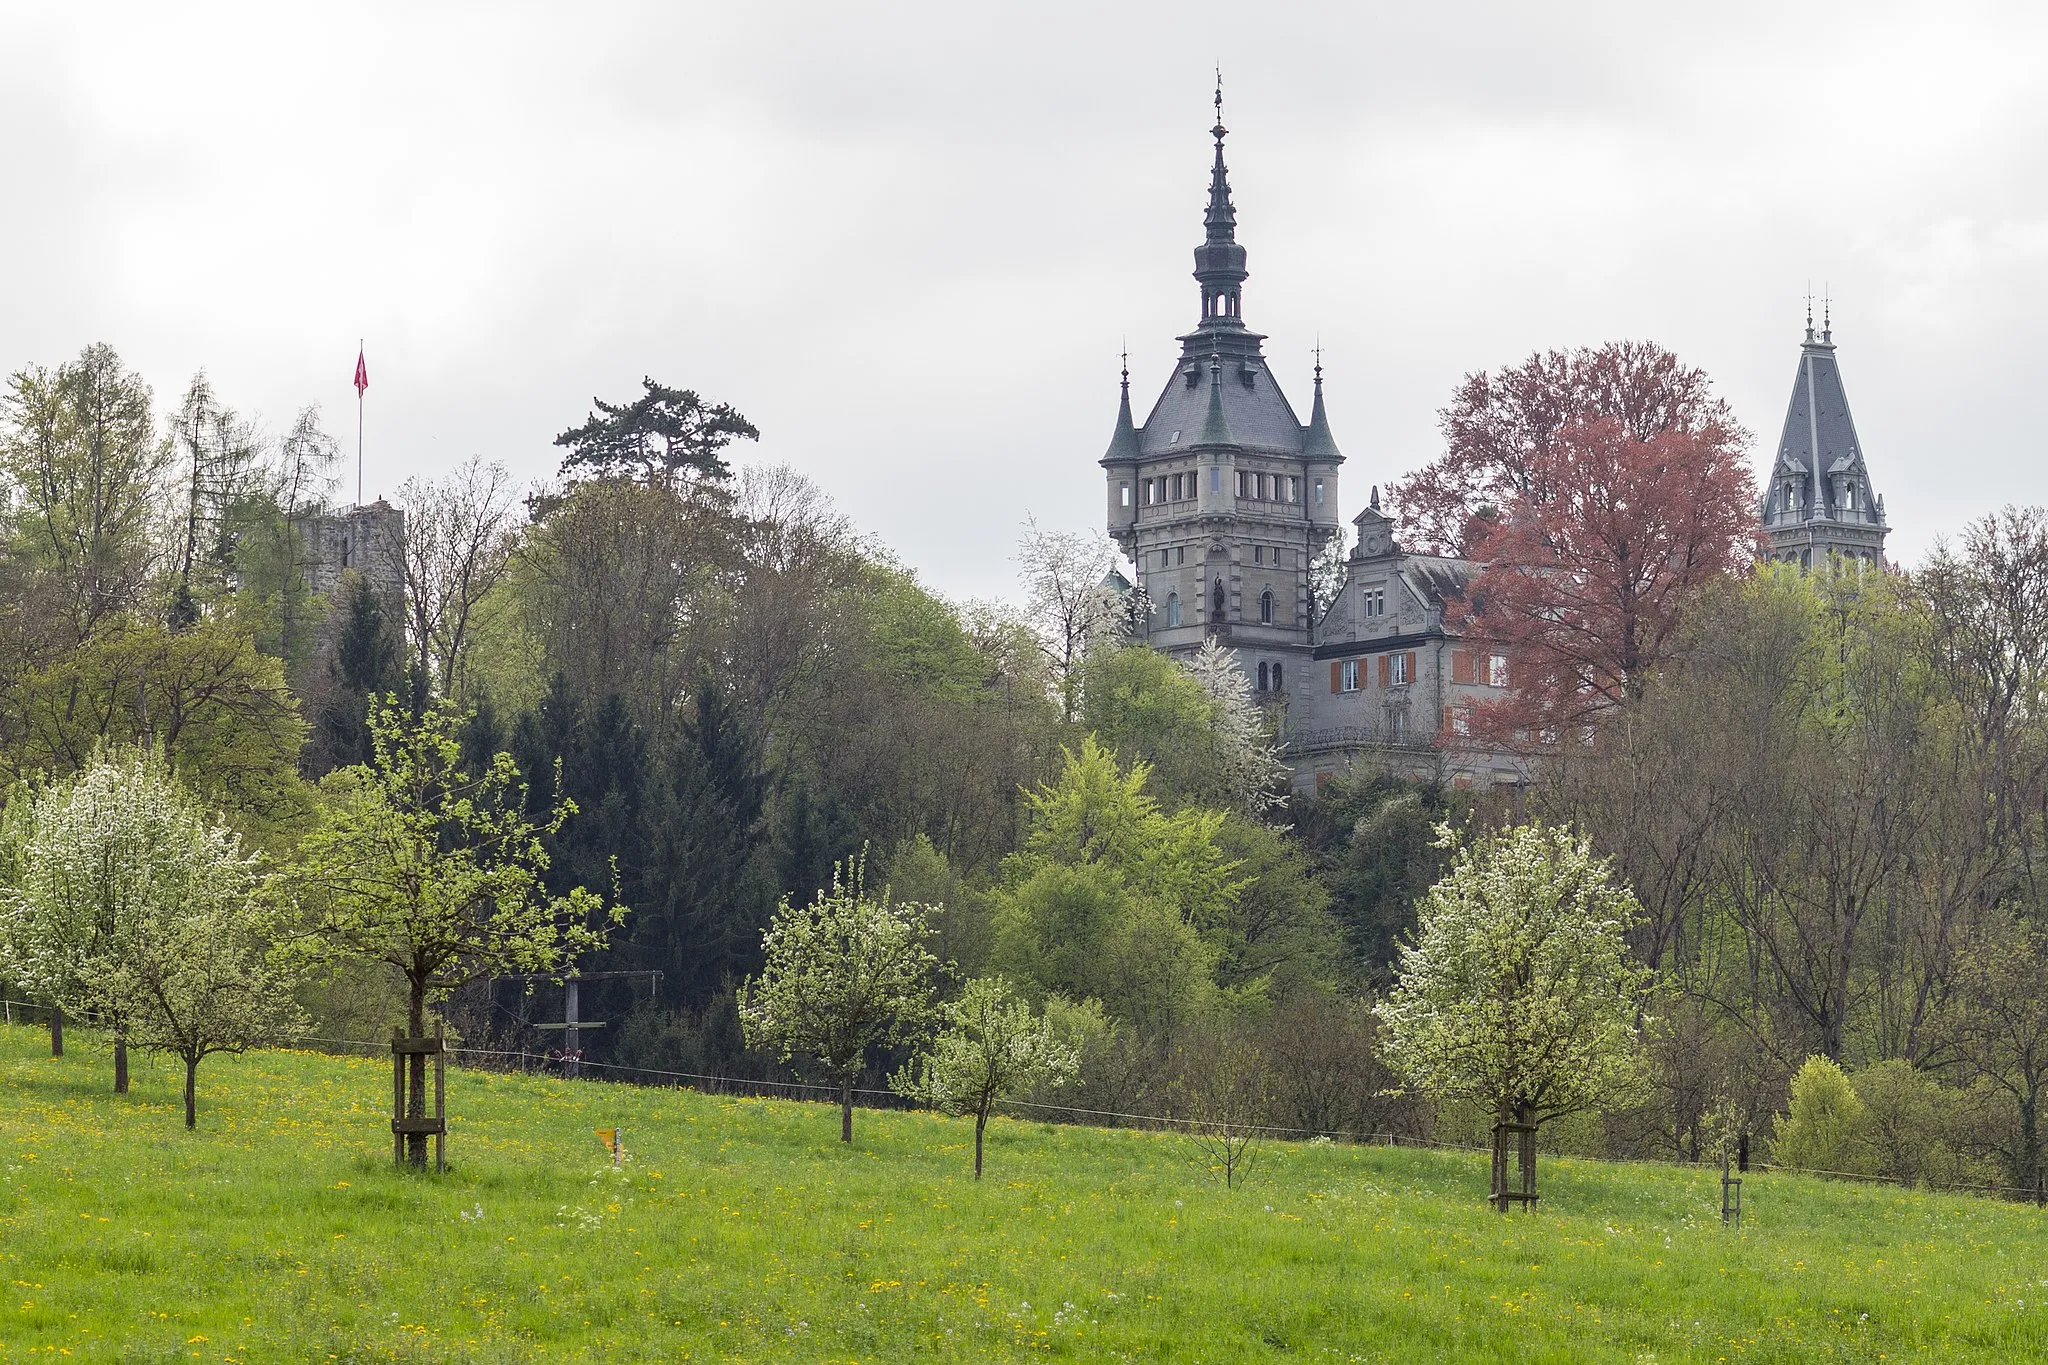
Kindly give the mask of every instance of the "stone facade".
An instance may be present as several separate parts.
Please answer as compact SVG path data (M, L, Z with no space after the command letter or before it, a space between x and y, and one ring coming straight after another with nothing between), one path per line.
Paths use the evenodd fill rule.
M1245 327L1242 308L1246 253L1236 242L1219 107L1204 241L1195 251L1202 314L1195 329L1180 337L1181 355L1142 426L1133 421L1127 370L1114 436L1100 463L1106 472L1108 530L1134 566L1152 610L1149 638L1156 647L1186 657L1212 637L1233 650L1246 675L1276 704L1312 663L1315 614L1310 567L1323 548L1343 533L1338 517L1338 472L1343 460L1330 434L1318 365L1310 421L1302 424L1262 354L1263 337Z
M1340 454L1326 413L1321 363L1315 365L1310 419L1301 423L1242 316L1246 252L1236 241L1219 104L1204 240L1195 252L1201 311L1196 328L1180 337L1181 355L1142 425L1134 421L1126 369L1115 430L1105 456L1108 531L1133 564L1151 609L1148 640L1159 649L1185 658L1212 637L1228 648L1278 720L1300 787L1308 788L1359 761L1467 785L1520 780L1513 760L1461 747L1462 716L1473 701L1497 694L1506 668L1445 626L1446 607L1464 590L1467 564L1403 552L1376 496L1360 516L1342 590L1329 603L1315 601L1312 564L1343 533L1338 511Z
M386 603L395 606L403 602L404 576L405 514L381 498L372 503L323 513L302 523L305 545L307 587L312 593L331 594L345 569L356 569Z

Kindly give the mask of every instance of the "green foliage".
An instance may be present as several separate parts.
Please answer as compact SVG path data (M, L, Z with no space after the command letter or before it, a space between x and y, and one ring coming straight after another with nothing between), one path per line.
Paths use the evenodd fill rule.
M867 565L867 581L861 592L876 669L908 691L957 703L974 701L983 695L990 671L952 607L919 585L913 573L888 563Z
M1612 883L1608 865L1593 855L1588 842L1568 830L1531 823L1486 833L1467 844L1446 824L1438 837L1454 858L1450 870L1426 894L1416 937L1401 948L1398 984L1378 1009L1388 1064L1416 1088L1436 1098L1474 1100L1501 1117L1531 1124L1595 1108L1626 1105L1647 1089L1637 1022L1652 976L1631 959L1623 935L1640 914L1632 893Z
M864 858L855 858L835 869L831 887L801 909L784 897L763 939L764 969L741 986L737 1005L748 1046L775 1051L785 1061L806 1053L841 1087L842 1141L852 1141L852 1085L864 1068L870 1049L905 1039L924 1022L930 1008L931 974L938 963L926 947L931 936L927 907L868 894L864 884Z
M758 440L759 431L729 404L706 404L694 391L674 389L645 378L642 395L628 404L616 405L593 399L596 409L581 426L561 432L553 443L568 450L561 467L565 475L604 478L630 477L649 484L675 480L685 472L700 479L723 480L731 474L720 453L735 438Z
M302 844L290 877L307 915L308 946L317 958L357 958L386 963L406 978L408 1025L415 1037L424 1032L427 1008L463 984L503 973L564 971L583 953L600 949L626 912L582 885L551 895L543 881L550 864L541 839L558 832L576 808L559 801L538 821L524 811L525 788L510 754L498 753L489 767L474 775L461 767L458 718L440 710L412 718L387 697L370 714L373 763L339 770L323 781L321 821Z
M1136 893L1159 899L1184 920L1197 926L1223 921L1241 889L1236 867L1222 852L1217 840L1225 819L1221 812L1196 810L1167 814L1146 790L1151 769L1142 761L1123 768L1113 754L1089 735L1078 752L1067 751L1065 767L1055 781L1027 795L1028 829L1014 867L1101 865L1116 871Z
M1081 722L1127 765L1148 764L1152 790L1169 803L1234 810L1253 818L1272 807L1285 784L1287 769L1274 758L1268 724L1231 654L1211 646L1186 665L1143 645L1093 648L1081 663Z
M1168 1036L1206 1012L1216 1002L1215 953L1196 930L1165 901L1135 890L1115 867L1100 864L1044 864L997 894L994 962L1040 994L1057 993L1098 1001L1109 1014L1155 1036Z
M1771 1152L1775 1163L1795 1169L1833 1172L1864 1173L1872 1170L1876 1160L1869 1141L1869 1112L1840 1066L1825 1056L1812 1056L1796 1072L1790 1084L1789 1111L1776 1116Z
M167 457L155 438L151 388L105 344L93 344L54 371L34 366L12 374L0 403L0 485L13 491L8 553L25 572L23 603L37 619L23 623L39 651L67 647L88 638L106 618L141 608L151 560L150 524Z
M938 1035L905 1067L889 1080L892 1090L954 1116L969 1111L975 1116L975 1179L982 1177L984 1130L996 1102L1043 1089L1058 1089L1074 1078L1079 1064L1079 1048L1065 1039L1056 1023L1035 1013L1001 976L968 980L959 998L941 1009Z
M1331 898L1300 845L1274 827L1232 814L1218 829L1218 848L1233 865L1240 888L1221 916L1203 927L1205 938L1219 950L1218 980L1228 990L1261 989L1282 997L1304 988L1329 984L1336 976L1342 954L1340 932L1329 910Z
M946 856L927 835L921 833L899 844L888 860L886 881L894 897L932 907L935 954L969 977L980 975L992 952L993 929L989 895L974 888L956 873Z
M1447 850L1437 843L1436 826L1446 821L1459 826L1465 821L1467 801L1439 784L1410 781L1379 774L1364 774L1333 779L1315 797L1296 803L1295 835L1311 852L1331 898L1331 913L1340 927L1352 975L1371 984L1389 981L1400 941L1415 926L1418 903L1448 865Z
M241 832L262 844L280 845L306 823L310 798L294 767L306 731L278 660L258 653L252 640L226 622L204 621L183 632L126 617L108 621L92 638L27 677L7 701L18 742L0 757L16 774L76 772L103 745L144 745L164 756L203 799L225 812Z
M1896 1057L1864 1069L1853 1077L1853 1088L1866 1113L1866 1133L1875 1171L1909 1185L1928 1179L1949 1183L1974 1179L1951 1139L1958 1130L1974 1126L1967 1121L1979 1118L1967 1094L1942 1085L1935 1077Z

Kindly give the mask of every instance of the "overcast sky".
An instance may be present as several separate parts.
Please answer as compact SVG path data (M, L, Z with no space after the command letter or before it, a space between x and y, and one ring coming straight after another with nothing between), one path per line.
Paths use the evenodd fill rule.
M279 426L314 401L354 455L356 338L368 338L367 482L373 496L478 452L531 479L553 472L552 435L648 375L739 406L764 432L746 458L793 463L937 589L956 596L1009 594L1020 525L1098 526L1120 348L1127 336L1141 420L1198 310L1191 268L1206 186L1212 66L1223 63L1239 238L1250 250L1245 309L1295 406L1306 414L1311 346L1320 335L1347 505L1438 451L1434 416L1461 373L1513 363L1534 349L1648 337L1710 372L1767 454L1784 419L1808 284L1829 288L1849 398L1902 561L2002 502L2048 502L2037 379L2048 358L2048 5L1570 5L918 4L123 6L0 2L0 368L59 361L103 339L155 383L161 407L204 365L224 398Z

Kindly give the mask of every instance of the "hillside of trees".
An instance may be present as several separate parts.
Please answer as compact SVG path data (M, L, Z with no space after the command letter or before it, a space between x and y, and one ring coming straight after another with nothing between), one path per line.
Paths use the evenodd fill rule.
M1639 907L1626 943L1642 979L1642 1085L1545 1127L1546 1144L1591 1153L1700 1159L1741 1131L1805 1167L2031 1190L2045 1179L2040 1100L2048 1075L2048 939L2040 882L2048 851L2048 512L1998 510L1899 572L1797 572L1757 563L1746 432L1664 353L1608 348L1550 374L1542 422L1480 422L1494 398L1467 385L1445 410L1446 457L1408 486L1420 525L1489 565L1466 627L1512 645L1521 691L1491 733L1535 750L1529 787L1483 798L1407 770L1364 764L1312 797L1291 795L1274 721L1220 652L1175 663L1143 646L1126 601L1101 587L1115 554L1098 535L1020 527L1016 602L949 602L851 523L799 471L729 460L755 428L731 408L656 383L562 431L560 472L532 489L482 458L392 494L408 518L401 594L350 571L322 594L308 580L309 527L332 507L337 448L309 409L279 433L258 428L196 376L170 407L107 346L14 373L0 402L0 764L12 818L105 754L151 753L248 854L279 870L329 865L368 783L392 777L400 732L446 734L448 772L492 773L536 841L524 903L579 925L583 1063L622 1077L818 1078L811 1058L748 1047L739 1004L780 903L809 904L855 858L877 896L926 908L942 998L998 973L1063 1037L1075 1064L1037 1099L1089 1117L1182 1112L1225 1071L1258 1077L1237 1113L1300 1134L1476 1137L1493 1115L1403 1087L1379 1031L1420 906L1467 838L1530 821L1578 831ZM446 979L445 1022L475 1046L541 1053L560 1046L562 953ZM313 1038L380 1039L409 1012L404 974L363 953L324 955L294 999ZM876 1087L911 1056L901 1041L872 1056L862 1082ZM287 905L263 921L279 940L313 931ZM1593 604L1559 597L1562 582L1612 591Z

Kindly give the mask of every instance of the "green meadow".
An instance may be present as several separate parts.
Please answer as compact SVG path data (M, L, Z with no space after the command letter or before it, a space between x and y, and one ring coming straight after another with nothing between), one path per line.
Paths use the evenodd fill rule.
M1717 1174L1697 1169L1545 1159L1541 1212L1504 1218L1483 1207L1484 1158L1470 1153L1268 1144L1248 1184L1228 1192L1173 1135L995 1121L985 1180L970 1179L970 1123L902 1112L861 1112L848 1149L832 1107L455 1070L449 1082L451 1172L439 1178L390 1169L389 1062L276 1052L210 1060L202 1071L199 1131L182 1130L176 1068L143 1058L128 1097L109 1094L108 1056L82 1034L55 1060L40 1029L0 1028L0 1360L343 1361L1460 1360L1616 1361L2011 1360L2048 1358L2048 1238L2035 1208L1777 1175L1752 1176L1744 1229L1719 1224ZM613 1171L592 1129L621 1125L629 1159Z

